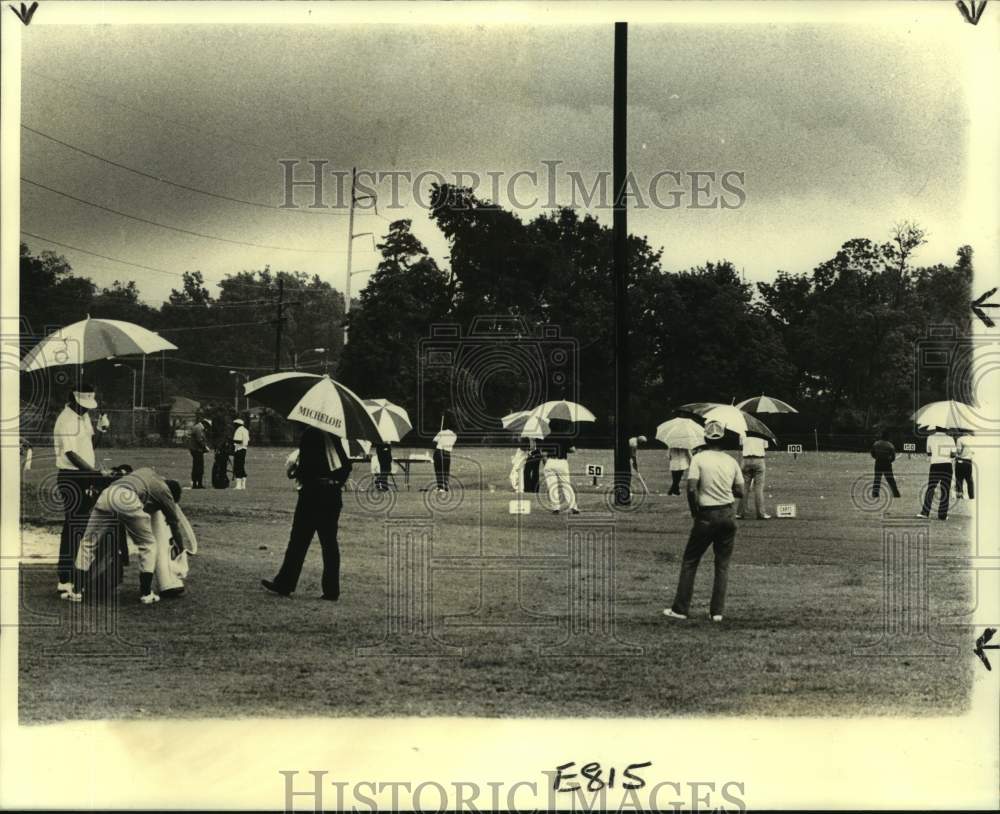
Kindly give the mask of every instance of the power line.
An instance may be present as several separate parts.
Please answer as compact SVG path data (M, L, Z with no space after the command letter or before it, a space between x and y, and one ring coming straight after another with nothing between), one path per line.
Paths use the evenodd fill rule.
M157 328L157 333L176 332L186 331L209 330L234 327L269 325L274 323L274 320L267 320L263 321L244 322L234 323L229 323L201 326L192 326L169 328Z
M23 129L70 149L113 166L146 178L184 190L235 203L281 212L293 212L317 215L343 216L347 213L336 211L330 212L301 207L285 208L259 202L237 198L186 185L136 169L88 151L63 141L26 125L22 124Z
M26 183L69 199L135 221L184 234L231 244L271 250L308 253L315 254L328 254L332 250L321 250L286 247L235 240L185 229L161 223L119 211L69 194L34 181L21 175L21 180Z

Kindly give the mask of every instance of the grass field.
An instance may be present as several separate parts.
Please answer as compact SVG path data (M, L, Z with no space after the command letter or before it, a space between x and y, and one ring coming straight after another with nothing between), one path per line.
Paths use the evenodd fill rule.
M23 566L20 641L20 707L22 722L105 718L345 715L609 716L935 714L962 712L967 706L973 664L966 650L968 631L935 627L934 638L963 648L948 657L871 657L854 651L879 640L883 624L883 516L857 500L857 479L870 476L871 458L856 453L772 454L768 463L769 511L776 502L797 504L797 518L741 521L732 565L726 619L720 626L705 619L713 572L710 553L702 563L690 622L675 622L660 615L672 597L690 521L683 499L666 496L666 451L642 451L640 461L652 493L629 512L609 515L605 490L579 477L580 518L551 515L538 504L527 517L507 514L509 449L456 449L450 502L434 504L434 494L420 491L432 478L429 465L414 469L413 491L400 491L390 511L369 501L365 492L345 493L340 529L344 593L339 604L319 600L320 550L314 541L297 594L290 601L265 594L259 578L273 576L285 548L296 494L282 472L286 450L257 448L250 451L248 491L185 491L183 503L201 544L184 597L150 607L139 605L134 564L118 594L116 656L66 656L61 641L86 650L71 634L70 607L58 599L52 566ZM433 591L428 623L442 655L403 657L391 646L381 655L362 655L357 648L376 645L407 615L389 609L386 518L396 528L420 523L433 532L433 556L453 566L430 568ZM619 652L580 656L546 652L568 636L570 590L587 597L600 586L573 584L589 577L565 566L568 529L615 528L613 623ZM929 600L931 619L971 612L971 581L961 571L932 571ZM930 556L968 551L974 522L965 503L944 523L930 522ZM183 449L98 451L107 461L147 464L185 483L190 460ZM903 457L896 466L903 497L893 508L891 520L913 528L927 463ZM38 458L23 487L22 511L25 524L56 525L59 515L38 493L52 461ZM550 555L550 570L477 570L478 556L509 557ZM582 451L570 462L575 472L592 462L611 470L611 451ZM122 652L136 644L150 647L147 657L124 658Z

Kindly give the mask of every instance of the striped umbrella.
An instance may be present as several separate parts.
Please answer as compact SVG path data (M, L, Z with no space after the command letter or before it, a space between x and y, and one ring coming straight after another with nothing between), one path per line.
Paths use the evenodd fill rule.
M519 411L500 418L502 425L507 429L517 433L519 437L539 439L547 437L551 431L551 427L546 419L537 416L533 416L531 411Z
M597 417L582 405L570 401L558 400L544 403L530 411L530 415L550 421L557 420L575 422L595 422Z
M962 402L951 400L934 402L924 405L912 415L912 419L919 428L939 428L946 431L967 433L973 432L977 426L975 410L972 406Z
M384 399L365 399L364 403L376 424L383 439L387 442L398 442L408 433L412 430L412 425L407 412L404 408Z
M767 439L776 444L777 439L773 432L759 419L735 406L718 403L699 402L682 405L677 411L695 417L703 423L712 420L718 421L724 425L726 429L740 436L750 435Z
M154 353L167 350L177 350L176 346L154 332L133 323L117 320L88 318L59 329L51 334L25 355L21 362L21 371L28 372L64 365L79 365L112 357Z
M752 414L765 413L797 413L798 411L788 403L776 398L761 394L760 396L749 398L735 405L742 410Z
M379 443L382 439L378 429L361 399L347 387L327 376L300 372L281 372L267 375L244 383L244 393L290 419L350 440L364 440Z

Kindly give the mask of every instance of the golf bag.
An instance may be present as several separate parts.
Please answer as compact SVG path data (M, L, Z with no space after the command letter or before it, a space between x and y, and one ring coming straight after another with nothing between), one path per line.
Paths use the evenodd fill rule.
M528 458L524 465L524 493L537 493L539 490L540 466L542 461L541 453L537 450L531 450L528 455Z
M227 489L230 484L231 469L230 463L233 452L232 442L225 441L215 449L212 471L212 486L217 489Z

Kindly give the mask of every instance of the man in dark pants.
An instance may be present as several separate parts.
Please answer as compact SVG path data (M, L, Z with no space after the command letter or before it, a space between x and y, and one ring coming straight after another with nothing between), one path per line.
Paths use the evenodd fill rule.
M53 442L57 469L57 492L63 504L64 520L60 537L57 592L64 593L72 589L74 562L97 495L96 481L102 473L96 466L96 457L93 444L94 430L88 411L97 407L95 392L92 385L83 383L78 390L73 391L68 402L56 420L53 430Z
M705 426L706 449L694 457L688 470L687 495L690 509L694 522L684 554L676 592L672 607L662 610L666 617L681 620L687 620L697 570L701 559L710 546L714 549L715 575L709 615L712 622L721 622L723 618L728 578L728 568L733 550L736 531L734 501L744 495L744 480L740 467L734 459L718 448L726 430L718 421L710 421Z
M967 485L968 499L975 500L975 494L973 476L973 459L972 438L969 434L956 437L956 447L954 471L955 477L955 487L956 499L963 500L963 484Z
M209 450L207 439L206 425L211 426L210 420L201 417L192 427L189 434L189 450L192 460L191 481L193 489L204 489L203 481L204 471L204 456Z
M340 595L340 555L337 533L342 503L341 488L351 474L352 465L340 438L309 426L303 433L299 445L297 462L288 473L298 481L298 498L289 541L281 568L274 580L262 580L262 585L271 592L288 597L295 591L307 552L314 534L318 534L323 554L322 600L337 601Z
M373 449L378 463L378 472L375 477L375 486L378 491L388 491L389 487L389 477L392 471L392 458L391 445L388 443L380 443L374 445Z
M921 512L916 516L923 519L928 519L935 492L940 488L941 493L937 517L942 521L947 519L952 478L952 461L955 455L955 445L951 437L939 428L927 440L927 454L930 459L928 482Z
M890 432L886 429L882 434L880 439L874 443L871 449L871 456L874 460L874 479L872 493L876 499L880 494L881 479L884 477L894 497L899 499L900 495L894 476L892 464L896 456L895 448L889 440Z

